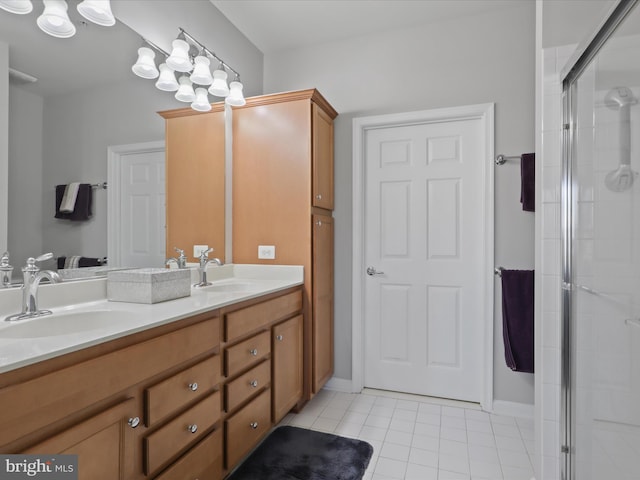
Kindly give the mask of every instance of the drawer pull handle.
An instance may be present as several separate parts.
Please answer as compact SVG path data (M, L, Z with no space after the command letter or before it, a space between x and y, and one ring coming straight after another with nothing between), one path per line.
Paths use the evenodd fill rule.
M258 382L257 380L253 380L250 382L250 386L254 388L256 388L258 386Z
M191 424L193 425L188 425L187 429L190 433L194 434L196 433L198 428L197 424Z
M252 349L248 352L253 356L257 356L258 354L258 350L256 349Z
M250 423L250 427L255 430L258 426L258 422L254 422L256 421Z
M132 417L128 419L128 424L131 428L135 428L140 424L140 420L139 417Z
M188 388L192 391L196 392L198 388L198 384L197 382L193 382L188 385Z
M282 341L283 339L283 335L277 335L276 338L278 341Z

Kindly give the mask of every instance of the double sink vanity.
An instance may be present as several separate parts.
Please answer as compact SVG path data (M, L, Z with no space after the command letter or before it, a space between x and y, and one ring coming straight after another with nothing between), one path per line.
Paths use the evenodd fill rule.
M233 251L233 264L207 268L209 286L187 289L188 296L155 304L142 304L108 301L108 282L105 278L45 285L38 292L40 306L54 312L47 316L0 324L0 453L77 454L79 479L86 480L220 480L228 475L290 410L298 409L322 389L333 373L334 240L332 211L334 207L333 119L338 114L316 89L252 97L228 116L222 102L203 114L189 108L162 112L166 127L166 155L167 257L173 256L173 247L203 244L215 246L217 252ZM20 289L0 290L0 319L20 312ZM225 195L232 199L232 235L227 236L216 219L224 219ZM231 153L232 192L224 190L225 158ZM267 258L258 256L260 245L271 245L274 256ZM191 270L192 283L206 283L207 277ZM203 212L196 220L188 212Z
M229 265L209 268L210 286L191 289L191 296L155 304L139 304L108 301L106 278L41 286L39 304L53 311L52 315L0 324L0 453L78 454L79 479L220 479L230 472L279 420L303 398L303 266L250 265ZM20 289L0 290L0 314L4 320L20 303Z

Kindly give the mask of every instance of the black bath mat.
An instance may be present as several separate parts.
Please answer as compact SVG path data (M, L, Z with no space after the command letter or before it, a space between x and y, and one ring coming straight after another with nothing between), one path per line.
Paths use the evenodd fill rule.
M284 426L275 429L227 480L361 480L366 469L374 448L366 442L325 433L289 426Z

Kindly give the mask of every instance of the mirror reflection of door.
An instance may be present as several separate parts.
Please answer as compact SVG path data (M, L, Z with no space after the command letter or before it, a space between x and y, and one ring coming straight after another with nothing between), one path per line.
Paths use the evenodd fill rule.
M165 263L165 234L166 230L165 199L165 157L164 142L123 146L110 148L109 193L109 265L131 267L162 267Z

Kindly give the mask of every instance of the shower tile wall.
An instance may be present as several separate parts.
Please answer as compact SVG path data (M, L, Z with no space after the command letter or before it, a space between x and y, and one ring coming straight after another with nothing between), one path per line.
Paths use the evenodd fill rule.
M543 69L542 154L537 157L541 164L537 172L542 181L539 190L542 200L539 236L541 244L540 258L536 270L541 273L540 317L537 326L542 329L542 345L538 346L536 354L541 356L541 400L542 406L536 423L541 429L539 443L539 453L541 460L538 464L541 470L538 474L543 480L558 480L560 476L559 454L560 412L560 330L561 252L561 217L560 202L562 151L562 88L560 78L560 72L576 46L555 47L543 50Z

